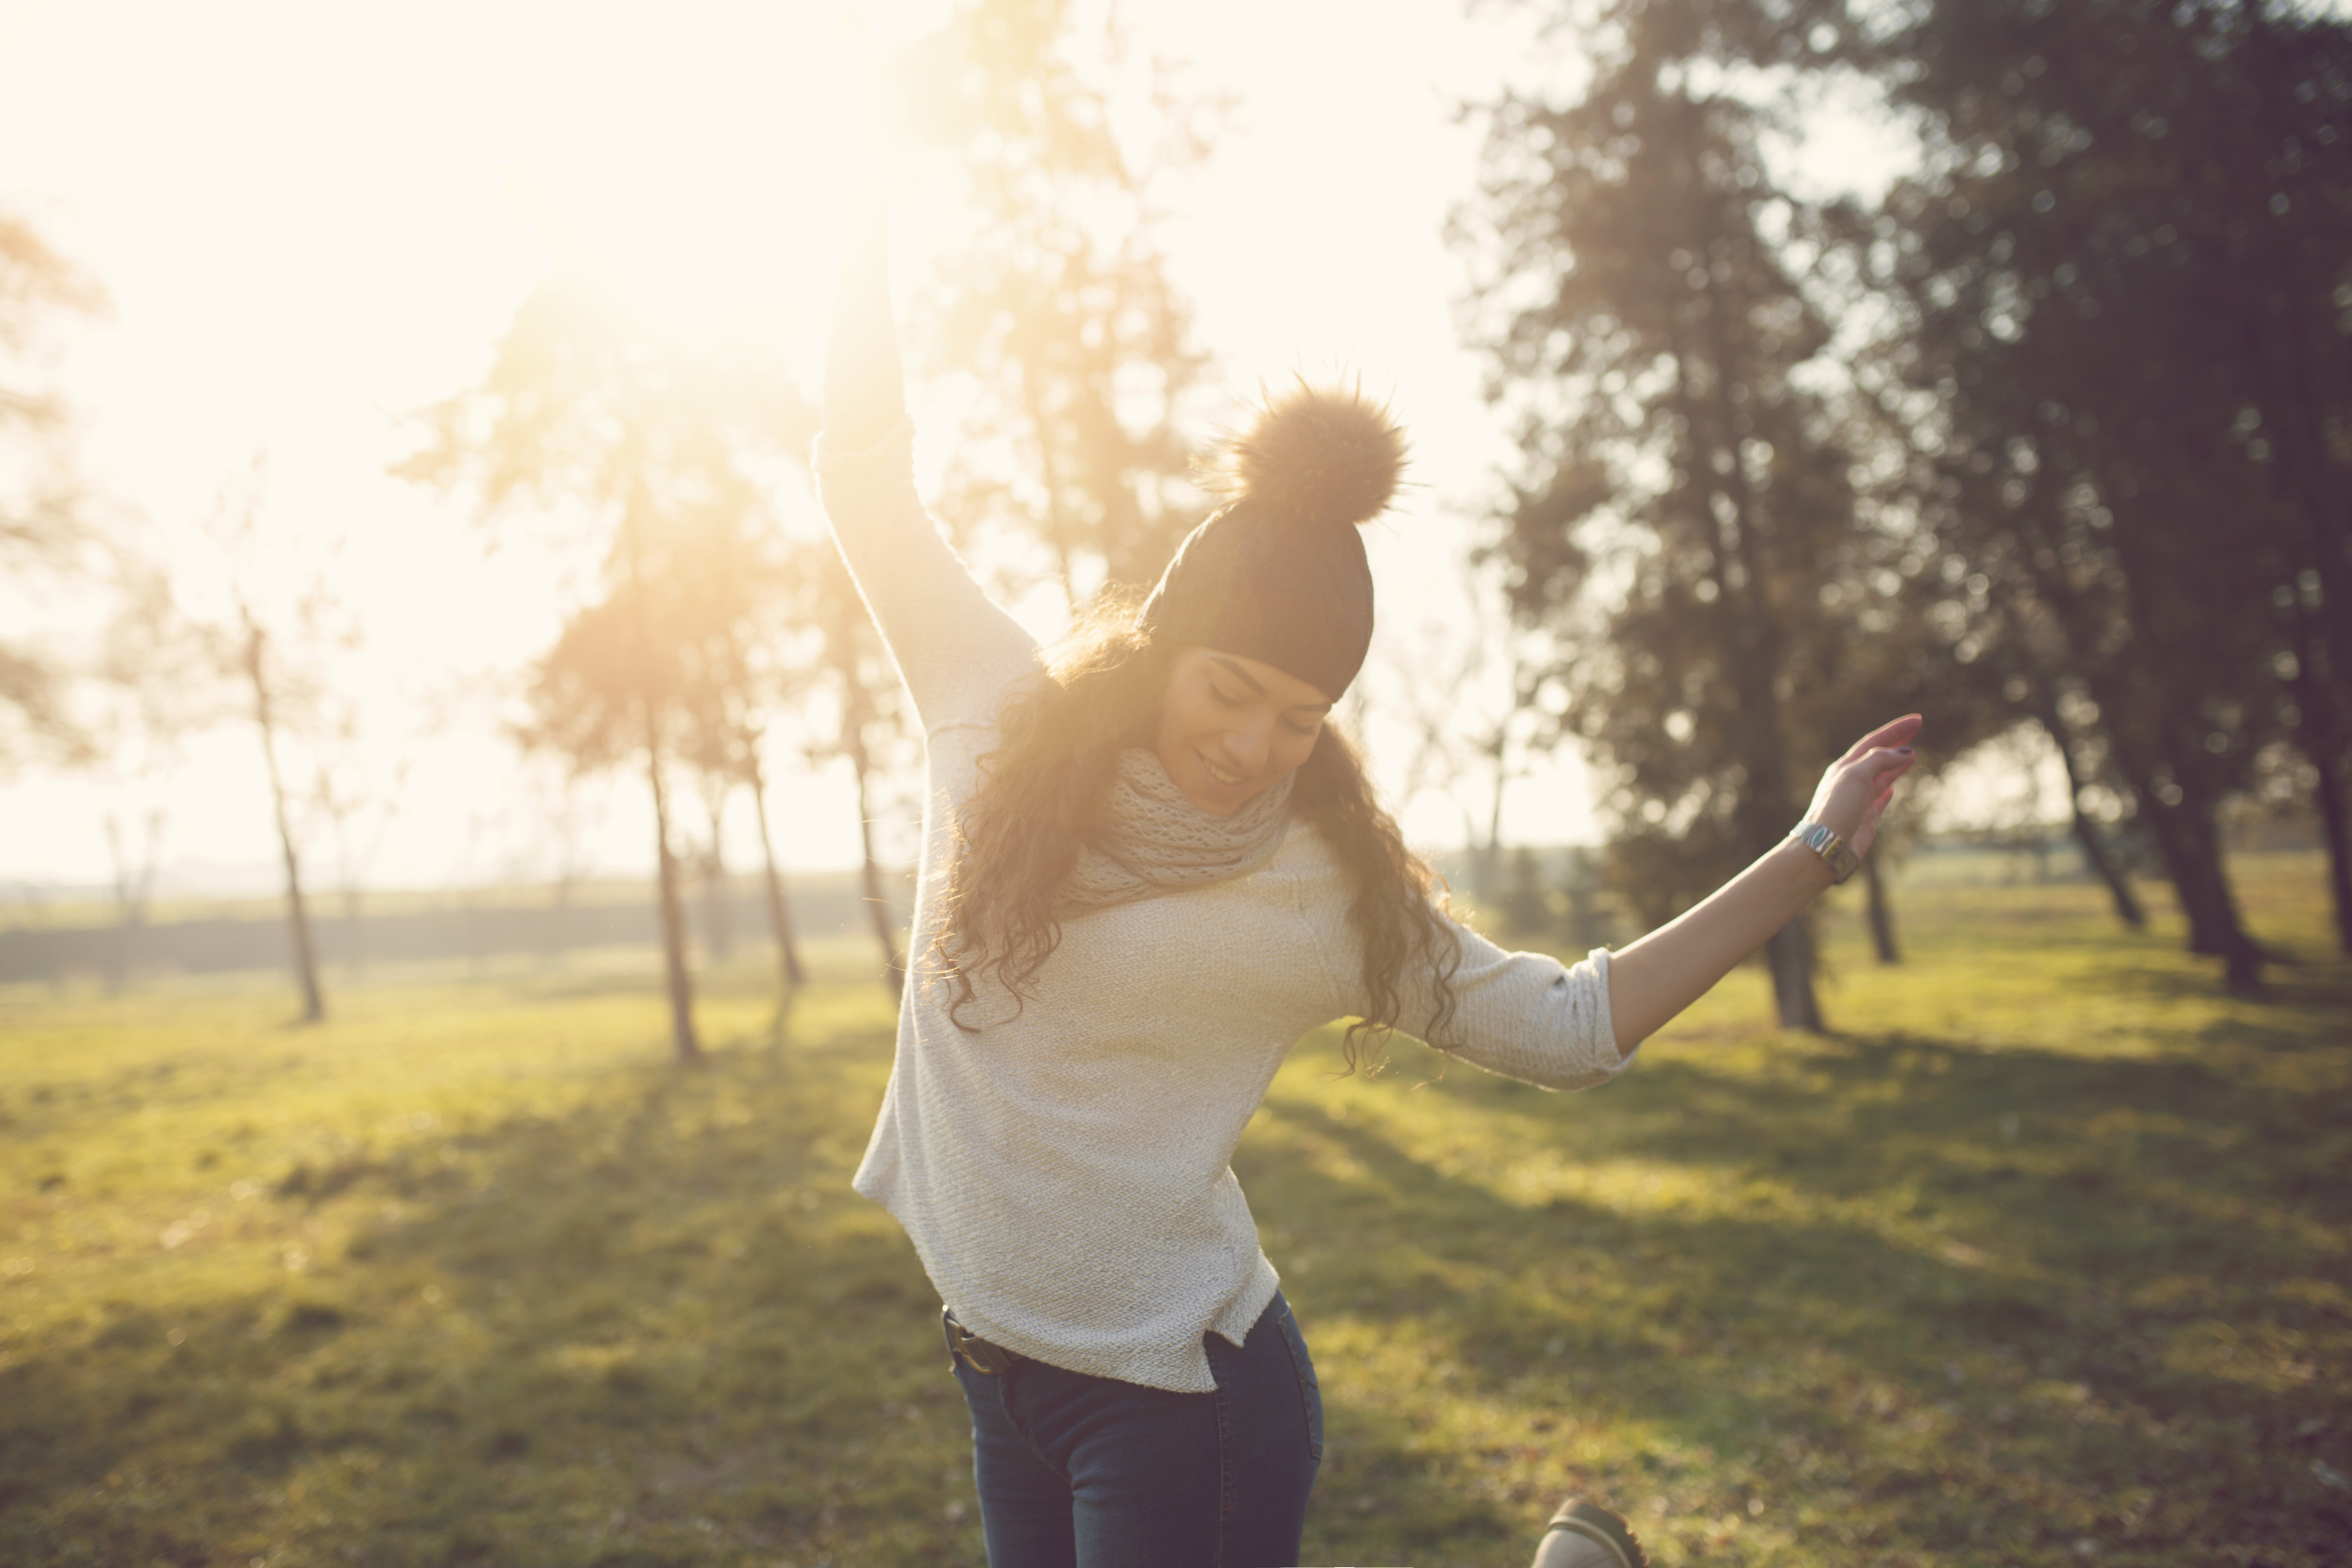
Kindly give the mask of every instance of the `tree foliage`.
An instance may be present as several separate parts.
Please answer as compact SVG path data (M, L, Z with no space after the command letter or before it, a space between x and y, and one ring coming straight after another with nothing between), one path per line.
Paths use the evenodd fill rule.
M1506 564L1514 612L1550 635L1552 698L1560 728L1596 753L1611 784L1614 881L1640 915L1655 923L1771 847L1797 818L1811 759L1834 754L1831 736L1808 728L1843 716L1841 690L1885 688L1851 634L1885 613L1864 558L1874 545L1858 527L1849 439L1840 410L1806 374L1830 349L1833 332L1804 273L1819 216L1775 181L1761 144L1775 118L1731 73L1807 58L1811 24L1834 30L1834 6L1627 3L1577 11L1574 21L1593 43L1591 81L1572 99L1511 91L1491 105L1481 204L1460 232L1495 258L1481 292L1495 398L1516 416L1523 461L1492 550ZM1771 962L1783 1021L1817 1027L1807 935L1800 925L1774 939Z
M67 412L49 382L47 359L58 322L101 309L105 296L89 277L56 252L26 219L0 212L0 568L18 587L86 568L82 555L89 541L82 494L66 447ZM86 742L71 722L54 655L20 637L0 637L0 769L14 764L37 750L86 760Z
M961 0L942 27L905 46L891 66L900 115L919 141L951 150L940 267L923 292L915 339L930 371L963 381L972 396L950 472L948 516L960 531L978 527L1037 546L1073 607L1104 583L1150 584L1200 514L1199 496L1187 480L1191 443L1181 431L1184 408L1206 365L1157 236L1154 182L1204 154L1218 106L1176 91L1170 74L1133 58L1112 15L1056 0Z
M2012 701L2040 718L2069 713L2070 763L2105 778L2156 842L2190 922L2192 946L2223 958L2232 984L2253 984L2262 955L2240 920L2220 853L2220 809L2279 742L2299 744L2315 766L2334 846L2340 914L2352 939L2342 798L2352 593L2352 37L2343 24L2269 6L2105 0L2063 6L1929 4L1871 55L1928 127L1929 166L1889 198L1892 235L1880 258L1905 309L1889 349L1923 437L1908 482L1941 557L1917 601L1960 659L1998 668Z
M727 321L703 335L670 329L636 312L578 246L559 244L556 266L520 308L482 384L425 412L425 443L400 472L469 494L485 521L548 521L597 552L601 594L575 614L536 672L534 731L587 768L641 759L655 807L657 887L675 1045L682 1058L699 1058L669 805L668 765L697 720L725 710L708 697L710 684L748 669L730 649L769 574L761 552L777 527L769 477L775 453L804 451L814 418L782 359L782 342L772 321Z
M1956 750L2021 722L2045 730L2066 762L2076 835L2127 920L2139 918L2116 841L2123 829L2153 845L2189 918L2191 943L2251 986L2263 958L2231 897L2220 837L2225 803L2304 780L2328 835L2342 935L2352 944L2352 27L2279 4L1933 0L1891 12L1809 0L1600 0L1548 13L1590 42L1591 78L1573 98L1509 92L1490 106L1486 182L1464 238L1489 254L1481 326L1525 456L1496 542L1517 613L1555 642L1550 711L1601 760L1613 785L1614 877L1653 921L1715 883L1763 845L1791 803L1793 770L1891 710L1925 709L1938 745ZM1799 128L1783 89L1825 72L1870 75L1921 136L1926 158L1875 210L1803 201L1776 180L1767 139Z

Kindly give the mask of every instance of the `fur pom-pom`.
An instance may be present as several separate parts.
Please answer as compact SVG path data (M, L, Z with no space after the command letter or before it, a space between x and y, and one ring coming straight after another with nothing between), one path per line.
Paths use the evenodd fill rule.
M1389 506L1402 475L1407 449L1403 434L1384 407L1354 388L1313 386L1301 379L1291 388L1268 399L1248 428L1225 439L1212 456L1202 478L1206 488L1264 516L1305 524L1366 524Z

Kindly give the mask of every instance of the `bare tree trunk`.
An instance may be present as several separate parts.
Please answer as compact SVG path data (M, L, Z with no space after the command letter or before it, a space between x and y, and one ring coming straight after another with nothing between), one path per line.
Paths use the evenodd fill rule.
M2260 987L2263 955L2240 919L2221 857L2219 833L2210 805L2174 771L2181 799L2168 805L2157 790L2153 771L2124 759L2132 784L2189 927L2188 945L2189 952L2223 959L2227 986L2234 993L2248 994Z
M362 910L363 892L356 882L346 882L341 889L341 921L346 945L345 960L348 977L354 980L360 978L364 967Z
M671 848L667 793L664 781L656 704L650 696L643 700L649 779L655 810L657 844L657 888L667 991L676 1051L681 1062L698 1066L704 1058L694 1026L691 979L688 964L683 914L680 905L677 863Z
M2329 882L2340 951L2352 954L2352 824L2347 824L2346 784L2337 757L2324 748L2309 753L2317 773L2315 794L2328 852Z
M701 864L705 936L709 957L714 961L725 960L731 953L731 925L728 899L728 881L723 852L723 819L725 797L731 781L720 773L708 772L702 776L703 799L710 834L708 852Z
M861 769L858 793L863 851L863 877L865 898L877 939L884 956L886 983L894 994L903 993L907 976L906 964L896 945L896 914L885 893L882 869L874 853L872 823L866 813L864 774Z
M550 969L561 966L568 950L572 916L572 898L575 878L570 865L566 863L562 868L554 885L552 907L540 956L541 968Z
M164 812L161 806L149 810L140 850L135 857L123 834L120 808L109 808L104 825L115 869L116 924L106 962L105 983L108 994L119 994L127 989L136 963L139 937L144 927L157 876Z
M247 611L243 616L247 635L243 662L255 695L256 711L274 805L275 821L282 853L294 966L303 997L305 1022L320 1022L325 1015L310 923L300 880L298 854L292 838L287 800L275 745L274 722L264 661L265 637Z
M852 765L861 839L863 886L870 920L884 959L884 979L895 996L903 994L908 967L897 946L895 912L886 896L883 872L876 854L870 803L871 754L867 743L867 729L877 714L876 700L862 676L857 648L863 626L861 604L845 578L834 598L834 616L829 630L827 657L842 680L839 752Z
M863 856L862 870L865 899L873 928L883 954L886 983L895 994L903 992L907 968L896 943L896 915L885 894L884 874L877 857L869 803L869 775L872 763L863 736L868 704L863 688L853 677L849 683L849 707L844 721L844 750L853 767Z
M2087 863L2106 887L2118 919L2131 930L2145 930L2146 914L2125 872L2105 843L2095 825L2077 805L2072 812L2072 830Z
M1502 866L1500 826L1507 779L1505 769L1507 732L1499 728L1495 738L1485 748L1495 772L1483 847L1475 851L1477 900L1482 910L1493 910L1502 896Z
M658 915L675 1050L681 1063L697 1067L705 1060L694 1025L692 984L678 884L678 868L672 849L667 794L664 778L660 694L649 684L638 696L649 783L656 820ZM654 666L642 568L644 535L656 509L641 471L631 483L625 501L622 537L640 668L650 671Z
M120 995L127 989L131 963L131 947L142 919L131 893L127 876L121 863L121 849L117 847L118 867L115 886L116 923L107 949L103 982L107 995ZM119 839L119 826L111 814L105 823L110 840Z
M2190 951L2223 959L2226 984L2232 992L2248 993L2260 988L2263 961L2261 952L2243 927L2221 862L2215 826L2202 813L2182 808L2168 808L2159 814L2156 836L2174 873L2176 890L2190 924Z
M2068 784L2072 829L2086 862L2106 887L2119 921L2134 931L2145 930L2145 913L2121 867L2116 863L2082 805L2085 781L2082 779L2072 743L2071 730L2060 715L2054 702L2044 700L2035 714L2061 756Z
M766 897L772 934L776 942L782 982L788 992L805 984L805 975L797 949L782 879L777 863L764 797L764 777L754 750L746 767L746 779L753 799L763 857Z
M2334 693L2323 684L2311 666L2328 653L2316 636L2305 637L2293 687L2301 721L2298 726L2300 748L2315 770L2315 804L2322 823L2328 856L2328 879L2340 951L2352 953L2352 824L2348 824L2343 762L2345 750L2333 703Z
M1895 935L1891 903L1885 892L1876 855L1863 857L1863 867L1867 895L1867 917L1877 959L1881 964L1891 965L1901 963L1901 956Z

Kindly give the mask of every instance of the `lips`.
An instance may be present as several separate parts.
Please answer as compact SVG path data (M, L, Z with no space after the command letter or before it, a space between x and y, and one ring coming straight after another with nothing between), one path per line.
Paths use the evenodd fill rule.
M1196 756L1213 781L1228 788L1239 787L1247 782L1246 775L1232 773L1213 763L1202 753L1196 751Z

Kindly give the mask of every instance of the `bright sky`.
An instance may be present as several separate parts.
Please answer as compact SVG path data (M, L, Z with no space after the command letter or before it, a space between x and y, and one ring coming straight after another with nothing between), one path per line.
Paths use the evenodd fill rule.
M548 199L658 308L691 316L767 295L821 310L829 276L853 58L825 39L813 2L602 6L530 0L412 0L399 7L341 7L285 0L0 0L0 205L25 215L106 285L112 316L78 337L62 372L81 416L83 468L103 491L152 519L201 609L218 605L220 566L193 531L221 485L267 451L265 593L290 595L304 574L331 568L365 624L369 652L351 677L394 751L411 699L459 675L511 673L548 643L567 602L556 563L520 550L488 558L447 503L383 475L404 446L396 417L469 384L546 259L511 202L522 185ZM1406 630L1463 616L1458 563L1503 447L1478 396L1478 362L1458 346L1453 313L1465 274L1440 237L1446 208L1470 189L1475 141L1449 108L1524 66L1523 39L1444 0L1378 9L1336 1L1128 0L1120 17L1142 47L1191 61L1199 83L1238 94L1241 115L1207 173L1176 190L1167 243L1207 346L1237 390L1295 366L1349 365L1393 399L1415 443L1417 491L1373 542L1384 626ZM551 785L519 764L488 701L423 753L368 879L377 885L505 880L554 870ZM275 852L251 726L226 725L196 744L174 786L165 865L180 887L268 887ZM97 795L85 781L34 774L0 787L0 883L91 883L110 875ZM808 868L853 863L856 829L841 777L784 776L772 797L787 863ZM652 859L642 784L627 779L584 799L578 854L595 871L643 871ZM1567 760L1512 786L1505 826L1516 841L1561 842L1591 832L1582 772ZM1460 841L1460 809L1429 798L1407 813L1408 831L1433 846ZM744 868L756 851L748 809L730 821L730 859ZM917 26L924 5L871 6L886 31ZM1888 154L1853 136L1861 178L1884 177ZM331 884L334 857L322 833L310 849L314 877Z

